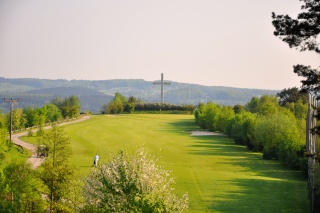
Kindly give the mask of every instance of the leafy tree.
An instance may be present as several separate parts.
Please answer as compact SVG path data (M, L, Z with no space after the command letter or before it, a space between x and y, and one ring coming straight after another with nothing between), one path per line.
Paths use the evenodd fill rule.
M206 105L204 103L200 103L195 110L195 112L194 112L196 124L197 124L202 128L206 128L206 122L205 118L206 114Z
M69 98L64 99L64 101L63 101L60 109L64 118L73 118L78 116L80 112L80 101L78 97L74 96L70 96Z
M260 98L259 105L259 109L258 113L264 115L270 115L276 113L278 111L278 107L277 98L276 96L268 95L264 95Z
M318 37L320 33L320 29L319 25L320 21L320 4L319 0L300 0L305 3L301 6L302 12L298 14L297 18L292 18L288 15L277 15L273 12L272 15L273 20L272 23L275 28L274 35L279 37L283 41L288 44L290 48L294 47L302 51L311 51L317 54L320 54L319 43ZM310 66L300 65L299 64L294 66L294 72L300 76L307 78L301 81L302 83L302 90L314 92L316 93L319 92L320 86L320 78L319 69L312 69Z
M27 107L23 109L23 112L25 116L26 120L26 126L29 127L37 126L39 124L40 120L38 112L32 107Z
M61 98L55 98L50 101L50 103L54 105L55 105L60 109L62 105L64 100Z
M289 102L283 107L279 107L278 111L283 113L290 114L294 114L295 118L296 118L297 122L304 121L305 124L306 120L308 109L308 103L304 103L302 99L297 99L296 102ZM307 126L303 125L305 126L300 128L304 130L306 129L305 127Z
M250 112L253 113L257 113L259 110L259 105L260 101L258 97L252 97L252 99L245 105L245 109Z
M170 172L165 170L161 167L156 165L157 159L148 155L143 148L136 150L131 156L126 150L119 150L118 154L111 155L111 160L107 163L101 165L101 167L94 168L85 180L84 192L87 204L84 210L89 211L94 209L98 212L182 212L188 208L188 198L186 193L180 198L175 195L171 186L174 182L173 178L170 178Z
M283 113L279 113L266 116L262 116L257 119L256 127L254 133L255 141L256 145L262 145L263 147L264 158L268 159L272 158L279 159L284 163L290 167L295 168L299 167L299 158L298 154L301 153L301 149L305 146L304 140L301 136L293 114Z
M59 98L54 99L50 102L53 104L57 106L60 110L62 114L63 118L72 118L76 117L80 114L80 110L81 106L79 98L76 96L72 95L72 96L63 99Z
M0 173L0 212L44 212L44 201L41 196L41 192L39 191L43 186L40 180L36 176L35 170L32 169L31 164L22 162L12 161L3 169L3 174Z
M25 117L23 113L23 110L20 108L16 108L18 109L13 110L12 115L12 126L13 130L16 130L21 129L25 127L26 121Z
M116 92L115 95L114 100L117 100L123 103L124 104L127 102L126 97L121 94L120 92Z
M249 112L245 112L237 114L236 114L234 118L230 120L229 124L232 127L228 126L228 132L237 144L245 145L249 148L252 149L259 150L259 147L254 147L252 143L254 137L253 133L254 133L256 117L255 115Z
M128 101L125 103L127 103L125 108L127 112L131 113L135 110L135 106L137 102L137 99L133 96L129 96Z
M190 104L186 104L188 105L184 105L184 108L186 112L192 115L195 109L195 106Z
M126 99L121 93L117 92L116 94L115 92L115 97L106 105L103 107L105 108L104 111L106 113L115 114L119 114L123 113L124 110L127 103ZM131 101L135 101L132 99L131 99ZM132 102L130 103L132 104L134 103ZM135 105L131 105L133 106Z
M35 109L37 114L38 114L39 121L38 125L42 127L44 126L46 119L48 111L46 107L41 107L43 108L37 108Z
M56 105L52 104L47 104L42 107L43 108L45 109L47 113L46 114L46 122L54 122L58 121L62 119L62 115L60 110Z
M266 115L275 113L278 109L277 97L276 96L268 95L264 95L260 97L260 99L256 97L254 97L245 105L245 109L250 112L253 113L262 114Z
M123 113L124 109L124 107L123 103L119 100L112 100L107 106L106 104L106 108L105 112L109 114L119 114Z
M66 204L65 200L68 196L70 190L69 186L70 186L74 178L74 174L75 170L69 165L68 160L71 153L71 149L69 139L65 134L62 128L55 125L53 125L53 128L46 133L40 138L38 143L47 147L48 151L48 156L44 162L41 166L41 170L40 177L48 189L48 197L50 205L50 212L55 212L62 211L67 212L71 209L66 209Z
M244 107L244 106L238 104L233 107L235 114L238 114L246 111Z
M294 114L297 119L301 119L305 120L307 115L308 109L308 103L302 103L304 102L300 99L295 103L294 108Z
M160 110L163 111L172 111L170 112L178 111L193 114L196 107L193 105L178 105L166 103L160 104L162 103L142 103L140 100L135 106L135 111L155 111L159 112Z
M221 113L221 106L219 104L215 104L211 102L208 102L206 106L206 129L207 129L211 131L217 131L218 119Z
M8 125L6 116L1 113L1 110L0 113L0 143L5 143L7 139L7 127Z
M227 128L229 120L231 120L235 115L233 108L234 107L228 106L223 106L217 122L217 130L224 133L227 133Z

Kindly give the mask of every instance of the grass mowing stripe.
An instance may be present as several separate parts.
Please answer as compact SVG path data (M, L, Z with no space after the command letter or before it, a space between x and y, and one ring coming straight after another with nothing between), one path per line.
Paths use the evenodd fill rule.
M245 147L236 145L231 138L218 136L191 136L189 131L197 128L194 123L194 117L190 115L148 114L133 114L135 115L114 116L100 115L94 116L89 120L64 127L71 140L73 152L72 162L81 170L85 172L90 170L94 154L98 151L101 161L107 161L110 152L114 153L123 146L129 150L144 145L149 154L160 156L159 162L165 169L172 170L172 175L176 181L175 190L178 194L189 193L191 212L282 212L309 212L309 203L307 198L306 181L299 172L290 170L283 166L279 162L262 160L261 154L248 151Z

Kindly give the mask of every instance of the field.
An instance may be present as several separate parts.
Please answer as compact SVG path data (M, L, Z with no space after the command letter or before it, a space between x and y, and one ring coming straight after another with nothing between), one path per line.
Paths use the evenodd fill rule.
M163 165L165 169L171 170L176 182L174 187L177 194L188 192L191 212L272 212L309 212L309 202L307 198L306 180L302 176L300 172L289 170L276 161L270 161L262 160L261 154L248 151L245 147L236 145L231 138L223 136L191 136L189 131L197 129L192 115L168 115L160 114L154 115L138 114L118 116L97 115L86 121L63 127L71 139L73 154L71 160L79 170L85 173L91 169L93 158L96 153L100 154L101 163L108 160L109 153L114 153L121 148L132 149L144 146L149 154L160 156L159 164Z

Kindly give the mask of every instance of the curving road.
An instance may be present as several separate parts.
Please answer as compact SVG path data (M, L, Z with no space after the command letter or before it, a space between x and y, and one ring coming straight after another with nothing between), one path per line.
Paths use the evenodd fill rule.
M12 137L12 142L23 147L31 151L32 153L31 157L28 160L29 164L30 162L32 166L34 168L36 168L41 165L45 158L38 158L36 154L36 146L32 144L27 143L21 140L20 137L28 134L28 132L20 132L22 133L13 134ZM61 126L74 123L83 121L91 118L87 115L85 116L84 116L79 119L62 123L57 126ZM51 127L52 126L47 126L43 128L46 129L50 129ZM36 131L35 129L34 132Z

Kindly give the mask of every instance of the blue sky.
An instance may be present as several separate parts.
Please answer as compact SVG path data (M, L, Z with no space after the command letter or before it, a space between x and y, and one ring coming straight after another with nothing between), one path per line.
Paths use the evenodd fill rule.
M274 89L282 89L300 85L300 79L293 71L293 65L298 64L310 65L314 68L319 67L319 57L315 54L291 49L278 38L273 35L271 13L288 14L294 17L300 12L301 1L297 0L270 0L266 1L248 0L219 1L215 0L105 0L56 0L52 1L34 0L0 0L0 76L8 78L25 78L102 80L111 79L143 79L149 81L159 80L162 72L166 80L214 86L227 86L243 88Z

